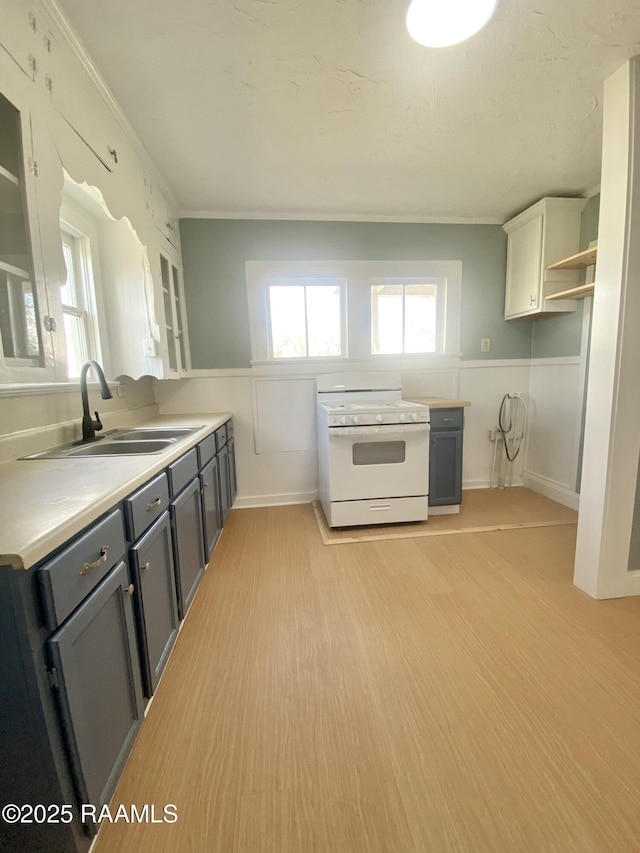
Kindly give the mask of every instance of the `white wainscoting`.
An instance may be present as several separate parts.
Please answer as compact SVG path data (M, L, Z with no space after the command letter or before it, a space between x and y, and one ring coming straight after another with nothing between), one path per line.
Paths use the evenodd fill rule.
M514 465L513 485L525 485L565 504L578 507L575 486L580 427L581 396L580 359L561 359L465 362L428 369L401 371L404 396L442 396L468 400L473 404L465 409L463 488L482 488L490 485L494 446L488 433L497 427L499 404L506 393L520 392L527 401L530 419L527 438ZM315 377L296 373L285 377L260 376L249 370L217 371L178 381L154 381L156 400L162 414L228 411L233 414L238 480L237 507L308 502L317 497L318 486L316 440Z
M526 452L525 485L557 501L577 509L579 505L579 496L576 489L583 393L583 374L580 359L539 360L531 365L530 379L529 432Z

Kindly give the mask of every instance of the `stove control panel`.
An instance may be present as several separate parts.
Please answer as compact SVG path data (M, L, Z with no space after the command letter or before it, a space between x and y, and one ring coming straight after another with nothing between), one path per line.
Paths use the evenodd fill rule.
M347 426L370 426L421 423L429 423L429 411L426 406L424 409L419 411L398 413L399 412L371 413L366 413L342 415L328 415L328 427Z

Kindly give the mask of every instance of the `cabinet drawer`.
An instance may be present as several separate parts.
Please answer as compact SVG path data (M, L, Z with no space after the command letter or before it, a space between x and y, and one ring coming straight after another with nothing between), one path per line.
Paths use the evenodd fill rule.
M60 625L122 558L126 550L126 546L122 510L118 508L82 534L69 546L40 568L39 573L43 594L47 624L52 629Z
M464 412L463 408L448 408L446 409L430 409L430 416L431 430L438 429L462 429L464 420Z
M231 418L230 420L226 422L225 427L226 425L226 433L227 441L228 441L232 438L234 433L233 430L233 421Z
M167 468L168 473L170 493L172 497L177 495L197 474L198 469L197 448L193 448L186 453Z
M216 452L216 442L215 433L212 433L197 445L198 459L198 467L201 468L205 465L212 459Z
M217 452L226 444L227 440L227 424L225 423L215 431L216 446Z
M169 501L169 489L166 475L162 473L125 500L124 504L129 540L136 541L142 534L161 514L167 510Z

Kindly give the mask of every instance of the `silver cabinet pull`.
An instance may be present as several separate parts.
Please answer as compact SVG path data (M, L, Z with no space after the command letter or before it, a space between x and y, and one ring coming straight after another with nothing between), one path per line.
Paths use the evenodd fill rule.
M150 511L155 508L161 505L162 500L161 496L157 496L155 500L147 504L146 511Z
M133 584L130 584L127 589L126 591L127 593L130 597L133 596L134 592L135 589Z
M148 560L142 567L142 568L144 571L148 571L150 568L150 563Z
M107 561L107 557L109 546L105 545L100 550L101 555L96 561L92 562L88 562L84 563L81 571L79 575L83 576L87 575L89 571L93 569L98 567L103 564Z
M447 418L442 418L442 422L451 422L455 419L452 417L445 417Z

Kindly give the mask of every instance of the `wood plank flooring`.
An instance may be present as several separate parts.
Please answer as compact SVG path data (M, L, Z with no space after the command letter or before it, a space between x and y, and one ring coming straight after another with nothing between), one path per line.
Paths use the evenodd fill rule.
M176 804L177 824L104 824L95 853L500 853L636 853L640 847L640 599L596 602L571 585L575 526L563 526L323 546L311 505L233 511L196 598L111 804Z
M313 508L324 545L344 544L385 539L412 538L419 536L433 536L541 526L551 526L563 524L577 524L577 512L525 487L516 487L508 489L489 489L467 490L459 513L447 515L430 514L428 521L392 524L330 528L327 523L320 502L314 500Z

